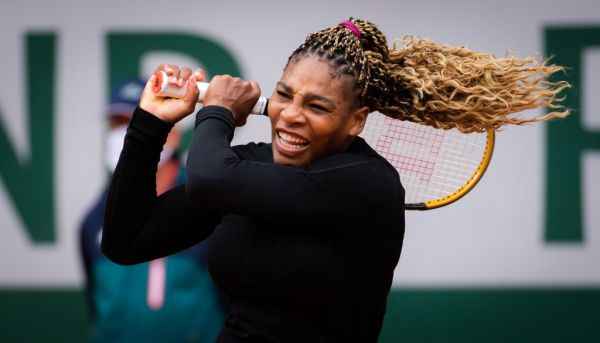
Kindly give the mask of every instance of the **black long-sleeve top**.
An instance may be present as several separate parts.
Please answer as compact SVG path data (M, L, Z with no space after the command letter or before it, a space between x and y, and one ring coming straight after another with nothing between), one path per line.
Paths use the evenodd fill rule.
M375 342L380 332L394 269L399 259L404 233L404 192L395 169L358 137L344 152L323 157L303 167L273 164L271 145L261 143L230 147L235 125L231 113L223 107L208 106L197 113L193 142L188 155L188 179L186 184L156 198L155 175L161 149L172 126L138 107L129 126L121 157L112 180L107 204L102 245L104 253L117 263L132 264L168 255L189 247L214 232L208 254L208 266L213 279L227 296L230 312L219 337L219 342Z

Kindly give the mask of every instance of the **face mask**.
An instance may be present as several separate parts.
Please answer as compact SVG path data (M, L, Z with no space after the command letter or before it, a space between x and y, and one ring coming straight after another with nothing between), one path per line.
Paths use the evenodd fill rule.
M107 134L105 143L104 158L105 166L110 172L114 172L118 162L127 130L127 126L124 125L110 130ZM175 150L167 145L165 145L160 156L159 166L173 157Z

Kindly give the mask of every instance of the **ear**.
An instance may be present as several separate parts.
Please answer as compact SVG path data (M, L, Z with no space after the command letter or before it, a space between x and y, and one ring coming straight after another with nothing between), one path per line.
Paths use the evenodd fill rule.
M354 110L352 114L351 122L351 126L349 131L349 135L354 137L358 135L363 131L367 118L367 117L370 112L368 106L363 106Z

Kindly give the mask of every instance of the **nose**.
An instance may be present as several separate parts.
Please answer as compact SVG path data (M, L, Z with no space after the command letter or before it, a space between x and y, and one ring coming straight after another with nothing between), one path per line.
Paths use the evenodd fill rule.
M306 117L305 119L304 113L301 106L295 102L291 102L281 112L280 116L288 125L295 124L300 124L305 123Z

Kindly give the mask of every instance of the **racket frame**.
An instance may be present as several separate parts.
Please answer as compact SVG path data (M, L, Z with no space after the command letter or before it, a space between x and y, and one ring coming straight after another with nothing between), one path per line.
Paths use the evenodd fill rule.
M409 203L405 204L405 210L429 210L442 207L457 201L471 191L480 180L486 171L490 163L494 148L495 142L495 131L491 129L486 131L486 144L482 158L478 166L471 176L466 182L453 192L441 198L436 199L420 203Z

